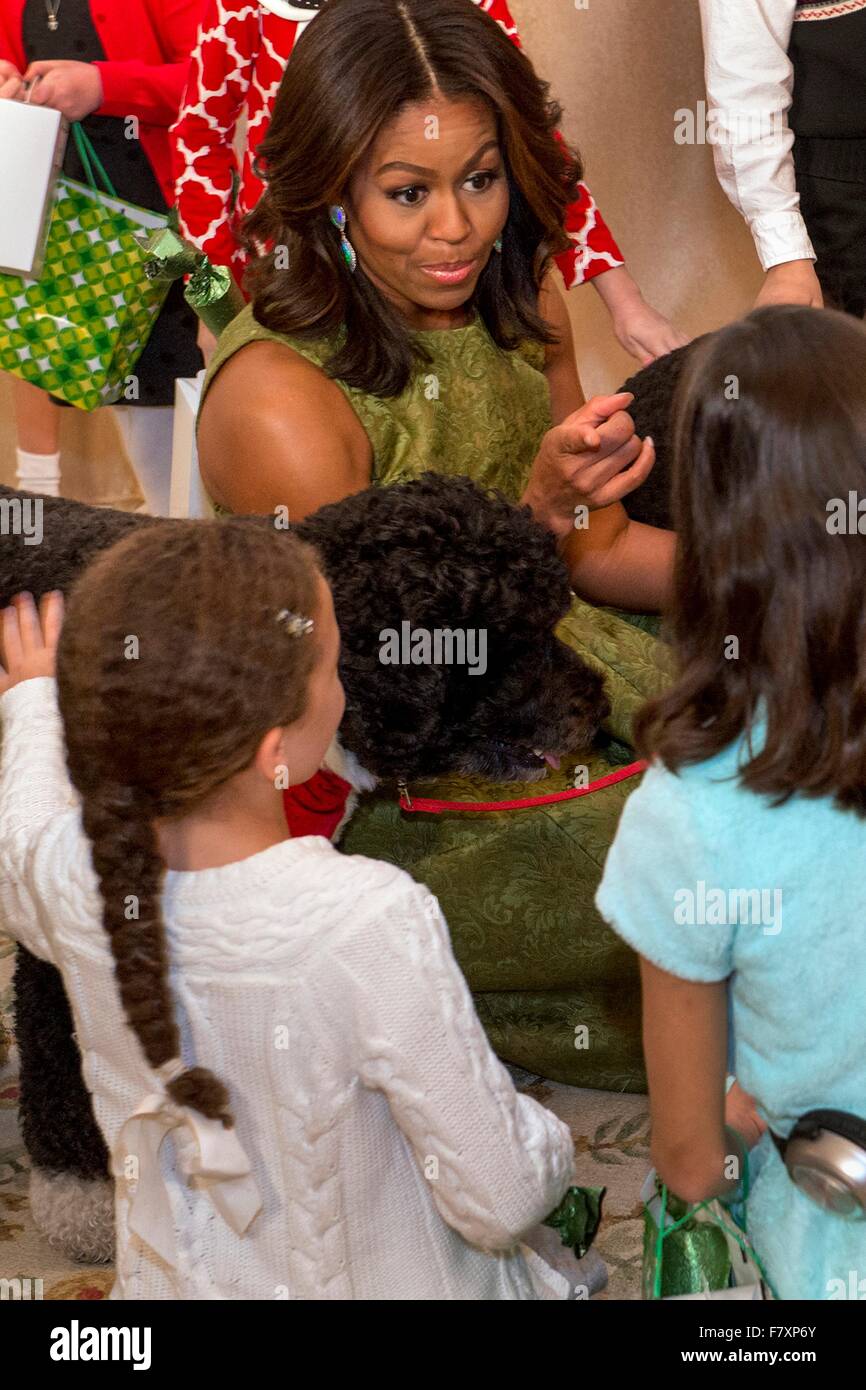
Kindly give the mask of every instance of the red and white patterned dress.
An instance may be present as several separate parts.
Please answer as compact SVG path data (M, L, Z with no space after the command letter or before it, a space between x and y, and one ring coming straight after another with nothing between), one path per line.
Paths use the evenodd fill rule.
M253 171L254 156L267 130L278 87L302 23L280 17L251 0L208 0L199 30L179 119L171 130L177 201L182 232L216 263L230 265L239 279L245 260L236 235L239 222L256 205L264 187ZM556 258L568 289L623 263L623 258L586 184L581 182L579 198L568 208L565 227L574 245ZM493 18L519 48L521 40L505 0L472 0ZM236 127L245 110L249 135L242 165L239 171L233 145ZM239 178L238 197L232 208L233 191Z

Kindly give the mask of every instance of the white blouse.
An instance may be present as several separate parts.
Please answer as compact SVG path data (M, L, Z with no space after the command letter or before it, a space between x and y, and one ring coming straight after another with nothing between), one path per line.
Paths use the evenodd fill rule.
M163 1077L149 1067L123 1014L101 917L101 903L76 796L68 780L54 680L26 680L0 698L4 740L0 768L0 912L3 928L37 955L60 966L70 1000L86 1078L116 1175L117 1277L111 1297L129 1299L526 1299L567 1296L567 1282L518 1247L519 1238L554 1209L573 1178L573 1144L567 1127L530 1097L519 1095L486 1041L436 900L400 869L364 857L342 855L323 837L289 840L224 868L166 873L163 903L183 1062L207 1066L228 1085L237 1127L230 1132L167 1099Z
M794 259L817 259L801 213L792 152L795 137L786 120L793 98L794 69L788 54L798 0L700 0L704 47L708 113L716 171L727 197L748 223L763 270Z

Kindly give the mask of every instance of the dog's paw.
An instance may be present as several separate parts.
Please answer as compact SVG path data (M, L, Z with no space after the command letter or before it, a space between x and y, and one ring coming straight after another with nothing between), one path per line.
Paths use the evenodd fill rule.
M114 1182L110 1179L83 1180L73 1174L53 1172L35 1167L31 1173L29 1190L31 1214L36 1227L52 1246L72 1260L92 1264L110 1263L114 1257Z

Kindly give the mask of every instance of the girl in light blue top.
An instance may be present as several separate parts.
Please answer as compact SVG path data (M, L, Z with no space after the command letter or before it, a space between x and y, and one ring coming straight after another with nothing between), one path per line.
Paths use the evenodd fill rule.
M734 1136L725 1129L725 1078L730 1026L736 1073L767 1127L750 1156L749 1235L779 1298L866 1298L866 1220L846 1219L815 1204L790 1178L772 1134L784 1140L805 1111L830 1108L866 1118L866 327L832 311L779 306L760 310L708 338L692 355L678 402L675 498L679 544L671 626L679 676L667 693L641 711L637 736L652 766L626 806L597 898L601 914L640 953L655 1167L672 1190L693 1203L732 1190Z

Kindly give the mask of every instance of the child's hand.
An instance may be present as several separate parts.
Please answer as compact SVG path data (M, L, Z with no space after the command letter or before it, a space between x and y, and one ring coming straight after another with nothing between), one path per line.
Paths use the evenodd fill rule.
M55 653L63 621L63 597L58 591L43 596L38 613L32 596L28 593L20 593L13 601L13 605L2 610L0 625L0 653L3 663L0 667L0 694L28 679L43 676L53 676L55 671Z
M742 1136L748 1148L752 1148L759 1140L768 1127L758 1114L754 1098L743 1090L738 1083L734 1082L727 1094L725 1102L725 1123Z

